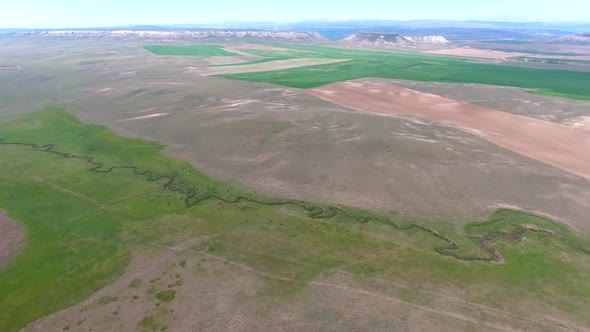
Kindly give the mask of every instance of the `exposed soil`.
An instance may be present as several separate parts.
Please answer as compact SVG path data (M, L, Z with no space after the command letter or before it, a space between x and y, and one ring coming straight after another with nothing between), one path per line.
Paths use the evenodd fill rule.
M4 267L20 250L24 246L25 234L23 227L17 222L9 217L4 211L0 210L0 269Z
M412 116L456 126L510 150L551 165L590 180L590 132L554 123L499 111L409 89L387 82L375 82L362 80L337 83L310 90L310 94L336 104L357 110L389 115L398 115Z
M448 98L462 101L484 107L506 112L539 119L571 126L582 126L587 116L590 112L590 102L586 101L576 100L531 94L529 90L520 88L479 84L421 82L402 80L388 80L394 83L411 89L442 96ZM590 128L590 121L587 126Z
M590 185L576 176L515 153L452 126L410 117L384 117L340 107L307 94L303 90L280 87L268 84L197 76L187 71L188 66L205 71L207 61L192 57L155 58L135 51L142 46L135 42L81 41L7 42L1 44L7 64L19 63L30 73L49 76L52 80L41 82L13 81L13 76L1 77L0 98L18 97L0 112L2 118L37 110L54 101L58 81L70 87L58 91L67 108L88 122L105 125L121 135L158 141L168 146L166 152L191 163L207 174L230 183L270 195L387 212L394 210L405 216L462 224L488 218L489 205L499 202L550 215L586 233L590 233ZM429 92L491 108L563 123L586 114L590 107L579 101L533 95L522 89L468 84L408 82L410 88ZM135 121L116 121L154 113L169 113L169 116ZM58 76L46 66L46 62L67 64L67 70ZM119 81L111 81L114 74L136 70L138 75ZM41 44L48 55L41 61L36 53ZM84 61L101 60L96 65L80 64ZM94 91L112 87L103 94ZM84 84L68 85L82 79ZM161 84L165 82L185 84Z
M213 75L235 74L242 73L272 71L294 68L298 67L311 66L349 61L346 59L333 59L311 58L297 58L293 59L279 60L255 64L235 66L219 67L211 67L203 71L201 74L206 76Z
M588 130L590 131L590 116L581 116L583 117L576 118L567 123L568 124L574 127L583 129Z

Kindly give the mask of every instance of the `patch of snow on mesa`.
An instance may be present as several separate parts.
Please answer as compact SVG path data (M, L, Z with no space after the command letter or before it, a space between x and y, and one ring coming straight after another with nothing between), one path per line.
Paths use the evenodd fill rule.
M163 117L169 115L169 113L153 113L155 114L151 114L143 116L136 117L125 119L114 121L115 122L119 122L128 121L145 119L152 118L156 118Z

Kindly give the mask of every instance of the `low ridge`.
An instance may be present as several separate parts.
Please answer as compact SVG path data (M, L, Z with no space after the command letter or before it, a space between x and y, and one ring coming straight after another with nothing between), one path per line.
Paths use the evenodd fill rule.
M579 34L571 35L560 38L556 41L559 43L577 44L590 45L590 33L581 33Z

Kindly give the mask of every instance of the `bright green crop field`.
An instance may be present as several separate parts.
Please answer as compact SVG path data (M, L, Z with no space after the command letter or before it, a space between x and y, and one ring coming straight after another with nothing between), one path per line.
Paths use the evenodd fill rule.
M148 46L144 46L145 49L157 55L164 55L187 56L236 56L239 54L232 53L225 50L221 47L216 45L193 45L185 46L163 45L150 45Z
M512 210L499 210L491 214L488 222L470 224L458 232L447 224L408 219L342 207L269 197L242 190L211 178L186 163L162 155L162 144L119 137L100 126L83 123L62 109L54 108L0 122L0 207L26 228L26 247L0 273L0 331L16 331L37 319L80 302L121 275L129 262L131 249L157 245L174 245L194 237L210 236L195 249L228 258L264 272L285 277L295 282L274 291L277 297L296 292L324 272L342 270L357 276L361 282L367 278L407 282L418 287L478 289L468 300L505 310L522 311L529 304L563 314L585 324L590 322L590 242L551 220Z
M352 50L313 46L295 45L283 45L278 45L299 52L292 55L301 57L303 52L315 52L312 57L323 58L351 59L350 61L332 64L302 67L276 71L223 75L230 79L269 83L298 88L312 88L331 83L368 77L436 82L461 83L474 83L516 87L530 89L532 93L584 100L590 100L590 72L582 72L563 70L538 69L481 63L473 59L430 55L418 53ZM304 55L309 58L311 53Z

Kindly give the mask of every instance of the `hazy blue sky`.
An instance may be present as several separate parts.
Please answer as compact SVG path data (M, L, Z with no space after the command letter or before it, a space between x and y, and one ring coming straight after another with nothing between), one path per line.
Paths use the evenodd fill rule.
M225 21L265 21L288 22L313 19L339 20L346 19L434 19L524 21L590 21L590 0L488 0L484 1L472 0L267 0L18 0L3 0L0 9L0 27L85 27L136 24L168 24L209 23Z

